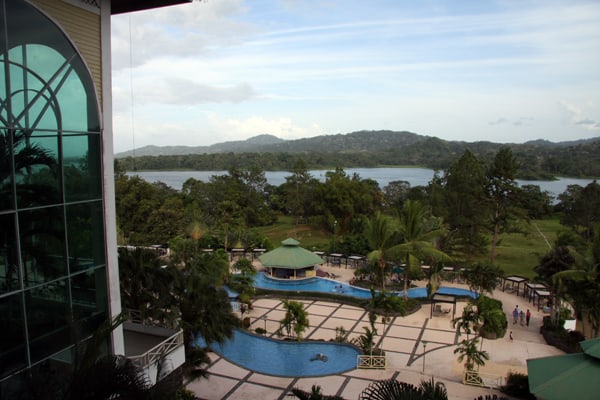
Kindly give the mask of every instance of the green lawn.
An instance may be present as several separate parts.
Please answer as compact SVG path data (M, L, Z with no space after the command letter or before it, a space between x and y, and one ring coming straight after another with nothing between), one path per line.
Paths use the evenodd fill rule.
M544 236L552 246L555 241L557 232L562 228L557 219L547 219L543 220L536 220L525 226L526 234L506 234L502 235L497 251L497 263L504 271L508 275L516 274L531 278L535 276L533 269L538 263L540 257L548 252L549 248ZM325 231L312 229L309 225L294 225L295 218L287 216L280 216L277 222L271 226L259 228L260 233L270 239L276 248L282 240L292 237L300 241L302 246L308 249L325 249L332 239L332 234ZM481 257L481 261L489 261L489 253Z

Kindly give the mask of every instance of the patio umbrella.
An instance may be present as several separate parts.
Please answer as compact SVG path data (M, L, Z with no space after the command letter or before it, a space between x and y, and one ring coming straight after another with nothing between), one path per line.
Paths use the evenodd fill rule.
M597 399L600 392L600 338L583 341L580 344L584 352L564 355L527 360L529 389L538 399L548 400L569 399Z

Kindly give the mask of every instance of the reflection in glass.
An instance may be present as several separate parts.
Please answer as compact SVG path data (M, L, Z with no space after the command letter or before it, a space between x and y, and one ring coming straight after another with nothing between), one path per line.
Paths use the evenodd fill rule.
M81 335L84 337L94 332L97 328L107 317L107 299L106 276L105 268L100 268L94 269L75 275L71 279L71 293L73 304L73 315L77 328L81 330Z
M18 259L16 243L15 214L10 212L9 214L0 214L0 294L6 293L20 289L18 271Z
M71 205L67 206L67 221L68 249L70 269L71 273L105 264L103 218L101 205L100 201L93 202Z
M63 160L65 193L66 201L73 201L95 199L101 197L100 162L100 136L96 134L89 134L91 135L62 136Z
M27 361L26 354L23 311L22 304L22 293L18 293L6 297L0 298L0 325L2 328L2 340L0 340L0 377L9 373L25 366Z
M25 286L31 286L49 281L57 278L66 275L65 248L66 241L64 227L63 206L49 207L19 212L19 231L21 244L22 272Z
M67 291L66 280L60 280L25 291L27 323L31 357L33 363L64 348L69 345L71 336L69 332L68 322L69 310L67 299Z

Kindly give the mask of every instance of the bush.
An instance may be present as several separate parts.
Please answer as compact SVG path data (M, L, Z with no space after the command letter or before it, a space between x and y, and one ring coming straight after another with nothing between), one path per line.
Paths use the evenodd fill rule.
M255 329L255 333L260 335L264 335L268 332L265 329L258 327Z
M556 326L552 321L550 317L547 316L543 318L543 324L540 331L546 342L546 343L559 349L567 353L574 353L581 352L582 350L579 342L584 340L584 336L579 332L575 331L568 332L563 326Z
M506 384L500 390L504 393L510 396L516 397L522 399L531 399L535 400L535 396L529 392L528 377L527 375L519 373L509 373Z

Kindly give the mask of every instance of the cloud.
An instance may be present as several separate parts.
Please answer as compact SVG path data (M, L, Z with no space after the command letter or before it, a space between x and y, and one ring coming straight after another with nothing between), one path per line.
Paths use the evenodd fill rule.
M292 119L285 117L270 119L258 116L252 116L245 119L222 119L212 113L208 118L213 131L222 133L225 136L219 141L232 140L244 140L251 137L262 134L270 134L283 139L295 139L320 135L324 133L323 129L317 124L313 124L307 127L302 127L294 124Z
M198 83L188 79L170 77L157 81L151 86L147 84L140 88L136 88L136 103L142 104L153 103L179 105L194 105L210 103L239 103L256 98L256 94L253 88L249 85L245 83L219 87Z
M580 108L574 105L562 101L557 103L561 109L570 123L583 128L587 130L600 130L600 123L596 120L584 116L584 111Z
M489 125L499 125L507 123L509 121L505 118L501 117L497 119L498 120L488 122Z

